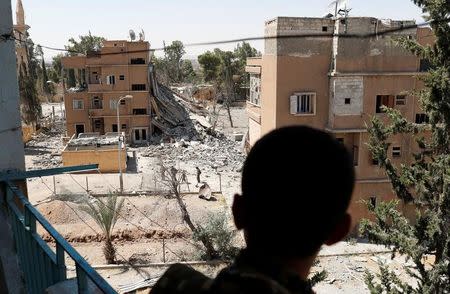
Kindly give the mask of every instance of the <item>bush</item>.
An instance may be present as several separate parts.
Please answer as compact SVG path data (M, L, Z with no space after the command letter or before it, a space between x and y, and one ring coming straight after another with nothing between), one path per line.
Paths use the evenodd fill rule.
M228 220L225 214L213 214L211 213L207 216L204 224L197 224L198 229L194 232L193 237L195 241L199 242L205 239L209 240L213 245L216 252L216 256L221 259L226 260L231 260L235 258L239 251L239 249L234 244L234 239L236 235L236 230L231 229L228 223ZM209 258L205 253L201 252L201 259L206 260Z

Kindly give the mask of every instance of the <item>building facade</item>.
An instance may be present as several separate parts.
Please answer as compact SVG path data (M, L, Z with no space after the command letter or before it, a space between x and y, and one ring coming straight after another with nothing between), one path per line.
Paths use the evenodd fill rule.
M101 135L111 132L123 132L129 142L138 144L147 142L152 131L151 118L151 92L148 74L151 55L149 43L144 41L133 42L122 40L103 42L102 47L98 51L90 52L85 56L76 56L64 57L62 61L64 69L77 69L85 79L84 84L77 88L67 90L64 96L67 121L67 132L69 137L83 133L97 133ZM119 108L120 126L117 125L117 107ZM122 99L118 105L119 99L130 94L132 98Z
M350 209L356 225L362 218L370 217L362 200L375 202L394 198L391 185L384 172L372 158L367 146L368 136L366 127L374 116L386 118L380 106L385 105L397 109L410 120L419 123L426 123L426 117L420 108L418 99L410 94L412 90L420 89L424 85L416 78L425 70L426 64L414 55L394 43L395 38L401 36L417 40L423 44L433 43L431 28L411 28L395 31L396 28L412 27L414 21L381 20L369 17L354 17L337 19L327 18L307 18L279 17L265 23L265 36L276 37L265 40L265 53L261 58L248 58L246 70L250 75L250 91L247 107L249 118L248 145L252 146L261 136L276 128L291 125L306 125L328 131L349 148L353 156L357 180L352 203ZM395 164L410 163L415 143L409 138L398 136L391 139L389 154ZM296 38L284 38L279 36L294 35L311 34L319 36ZM374 34L366 38L345 37L345 35L359 35L361 34ZM403 210L413 218L414 214L411 207L403 206ZM379 33L390 30L389 34Z

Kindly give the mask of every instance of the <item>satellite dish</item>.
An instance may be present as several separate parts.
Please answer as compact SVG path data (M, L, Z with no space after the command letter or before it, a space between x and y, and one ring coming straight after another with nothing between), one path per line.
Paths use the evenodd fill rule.
M332 1L329 5L329 8L332 9L332 14L334 11L334 16L337 17L340 11L346 11L348 6L348 0L334 0L336 1Z
M144 41L145 39L145 33L143 29L141 29L141 32L139 34L139 41Z
M130 29L129 32L129 36L131 41L134 41L136 39L136 35L134 31L135 30Z

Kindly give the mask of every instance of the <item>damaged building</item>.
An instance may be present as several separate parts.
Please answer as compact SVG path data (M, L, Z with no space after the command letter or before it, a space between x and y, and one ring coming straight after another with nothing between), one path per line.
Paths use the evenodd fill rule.
M148 69L150 62L150 46L148 42L142 41L133 42L123 40L119 41L104 41L101 49L97 51L92 51L85 55L65 57L61 60L65 69L78 69L84 72L85 84L80 87L67 90L65 94L65 105L67 120L67 132L69 136L92 132L102 134L110 132L119 132L124 133L128 141L138 144L147 142L152 129L151 119L150 86L148 79ZM120 126L117 125L117 107L119 108ZM121 99L118 106L119 98L131 96L133 98Z
M392 187L384 172L373 158L367 146L368 136L366 126L374 115L385 119L381 105L396 108L409 120L418 123L426 123L426 118L422 111L417 97L410 95L411 91L423 88L422 82L417 79L426 69L426 62L394 43L395 38L400 37L417 40L420 44L429 44L433 42L433 35L430 28L415 28L415 21L405 21L383 20L370 17L324 18L278 17L265 23L265 36L275 37L265 40L265 54L261 57L248 59L246 70L250 75L250 93L247 105L249 120L248 147L252 146L261 136L276 128L291 125L306 125L328 131L344 144L352 154L357 178L353 201L350 210L356 223L363 218L369 217L368 211L361 200L367 200L376 205L377 201L393 199ZM392 137L389 149L389 157L396 164L409 163L414 151L412 139L400 136ZM414 211L404 206L405 213L413 217ZM317 37L291 37L304 34L314 35ZM370 37L349 37L370 34Z

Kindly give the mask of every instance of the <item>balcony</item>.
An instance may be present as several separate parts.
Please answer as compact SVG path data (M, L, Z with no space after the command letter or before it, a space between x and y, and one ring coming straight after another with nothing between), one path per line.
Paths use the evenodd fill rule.
M19 266L23 274L23 280L28 293L47 293L46 290L56 285L66 285L72 289L78 289L78 293L91 293L95 292L112 293L117 293L86 261L53 227L28 200L14 182L36 177L54 175L63 173L96 169L97 165L81 166L22 172L8 173L0 173L0 183L4 192L0 198L1 213L6 212L6 220L10 224ZM75 262L76 274L75 279L67 279L67 270L65 262L65 253ZM45 242L37 232L36 228L38 224L51 236L54 241L56 249L54 250ZM70 283L76 283L77 287L73 287ZM18 281L21 277L16 277Z

